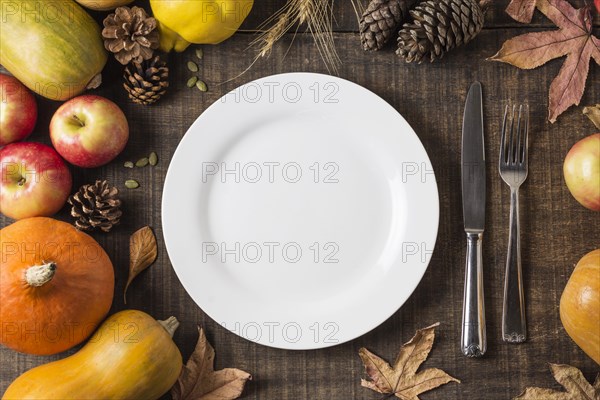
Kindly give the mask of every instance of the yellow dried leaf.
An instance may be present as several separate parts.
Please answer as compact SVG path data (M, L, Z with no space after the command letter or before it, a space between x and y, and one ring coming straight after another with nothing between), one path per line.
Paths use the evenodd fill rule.
M233 368L228 368L217 371L214 371L215 350L208 341L203 330L199 327L199 338L195 349L182 371L178 380L171 390L172 400L234 400L240 397L242 393L246 382L252 379L251 375L241 370Z
M593 386L587 381L580 370L569 365L550 364L550 368L555 379L559 383L568 391L564 392L545 388L533 387L529 387L519 396L514 400L584 400L586 399L595 400L600 398L600 373L596 378L595 382Z
M598 129L600 129L600 104L596 104L595 106L589 106L584 108L583 113L584 114L588 116L588 117L596 127Z
M435 328L440 325L437 323L426 328L418 330L412 339L402 346L393 367L384 360L375 355L365 348L360 348L359 353L364 365L368 380L361 379L362 386L383 394L392 394L403 400L419 400L418 395L452 381L460 383L459 380L436 368L425 369L417 373L418 368L426 359L433 345L435 336Z

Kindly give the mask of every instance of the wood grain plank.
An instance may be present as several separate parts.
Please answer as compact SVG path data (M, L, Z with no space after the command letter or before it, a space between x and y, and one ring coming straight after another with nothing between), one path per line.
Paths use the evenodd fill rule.
M549 28L554 27L553 23L544 17L540 12L536 12L532 23L528 25L524 25L511 19L504 11L511 0L493 0L486 14L485 24L484 29L504 29L530 27L531 28ZM333 26L333 30L338 33L353 32L358 32L358 17L352 4L353 1L364 10L370 1L367 0L334 0L334 12L335 18ZM252 34L257 32L265 21L284 6L286 0L257 0L250 14L243 24L240 30L241 34ZM88 10L100 24L107 14L107 12L97 12ZM568 0L577 8L582 7L586 4L586 0ZM597 13L593 13L594 23L595 27L600 27L600 15ZM134 5L142 6L150 12L150 7L148 3L136 0ZM300 31L304 30L301 26Z
M511 0L493 0L486 14L486 18L485 29L493 29L522 28L524 25L511 19L504 11ZM334 31L339 32L358 32L358 27L357 16L351 4L351 0L338 0L334 2L334 12L336 17L334 25ZM262 0L260 4L257 2L247 21L243 24L243 29L250 31L257 29L268 17L278 10L285 4L285 0ZM530 27L540 28L545 27L554 27L553 23L547 19L540 13L536 12ZM576 7L581 7L586 4L585 0L569 0ZM594 12L594 26L600 26L600 15ZM365 0L355 0L357 4L361 4L364 10L370 1Z
M175 314L182 323L174 338L186 359L190 354L197 338L196 325L202 324L217 351L217 367L235 366L252 372L255 378L245 393L244 399L379 399L378 395L358 386L363 372L357 353L362 345L391 360L416 329L437 321L442 322L434 349L425 366L440 367L463 381L423 395L422 399L508 399L520 393L526 385L557 387L546 366L547 361L577 365L591 381L599 367L572 343L560 324L557 302L576 261L600 242L596 216L573 201L562 179L562 160L572 144L594 130L578 108L569 109L553 126L546 121L547 89L562 64L558 60L533 71L521 71L511 66L484 61L509 37L523 33L525 29L485 30L478 39L435 64L405 65L391 50L369 55L361 51L356 33L339 33L335 37L343 63L339 75L369 88L393 105L413 127L432 158L440 193L441 215L437 246L425 278L404 306L384 324L354 341L328 349L306 352L282 351L259 346L234 335L206 316L187 295L170 265L162 237L160 211L162 186L169 162L178 143L195 118L221 96L242 83L271 74L295 71L326 72L308 35L299 34L285 59L281 60L292 39L288 37L276 46L272 58L261 60L243 76L226 83L249 66L254 55L245 49L252 37L242 34L218 47L206 46L200 73L211 89L205 95L184 85L189 75L184 62L193 57L193 51L170 56L172 84L167 96L155 106L143 107L130 103L120 85L120 67L112 60L102 88L96 92L117 101L131 122L131 139L124 153L108 166L89 170L73 169L76 186L104 177L121 188L125 214L122 225L109 234L94 234L114 261L117 282L113 312L125 308L121 295L126 278L129 234L145 224L153 227L160 241L158 263L139 276L129 290L127 307L140 309L162 319ZM460 142L462 111L468 85L477 78L484 85L488 172L488 228L484 243L485 283L490 353L482 360L465 359L458 350L461 315L465 248L460 195ZM531 106L531 129L532 133L530 175L522 191L523 256L530 339L525 345L507 346L500 339L503 270L508 228L508 191L495 170L503 105L526 100ZM23 370L63 356L37 357L24 355L0 348L0 394ZM47 126L57 103L40 99L41 116L32 140L47 142ZM156 168L129 170L120 167L125 160L134 160L155 150L161 160ZM600 100L599 69L592 66L583 104L591 104ZM139 190L126 190L123 181L133 176L143 184ZM267 1L256 10L268 10L276 3ZM506 23L499 13L493 13L499 26ZM66 209L58 217L69 220ZM11 223L2 216L0 226Z

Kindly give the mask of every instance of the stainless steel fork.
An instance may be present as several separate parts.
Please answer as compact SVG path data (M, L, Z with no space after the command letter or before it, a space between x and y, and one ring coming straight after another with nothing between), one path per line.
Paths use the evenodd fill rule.
M526 341L526 320L521 258L519 211L519 188L527 178L528 172L528 153L529 109L527 105L506 107L503 123L499 162L499 169L502 179L509 185L511 194L510 223L509 238L505 277L502 327L502 336L504 341L512 343L520 343Z

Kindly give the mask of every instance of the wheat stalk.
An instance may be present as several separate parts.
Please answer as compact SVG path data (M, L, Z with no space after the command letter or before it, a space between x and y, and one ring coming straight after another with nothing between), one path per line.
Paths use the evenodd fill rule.
M290 16L288 12L282 12L277 16L275 24L265 32L257 39L252 44L259 44L259 50L258 57L264 57L269 55L272 50L275 43L280 40L283 36L291 27Z
M355 14L357 18L358 23L359 22L363 13L365 9L361 0L351 0L351 3L354 9Z
M335 48L333 33L333 0L287 0L286 4L258 28L264 31L251 44L258 47L258 53L255 60L270 55L276 42L280 40L291 28L305 25L313 37L318 50L329 72L337 74L339 66L341 62ZM297 32L297 28L294 34L294 39Z

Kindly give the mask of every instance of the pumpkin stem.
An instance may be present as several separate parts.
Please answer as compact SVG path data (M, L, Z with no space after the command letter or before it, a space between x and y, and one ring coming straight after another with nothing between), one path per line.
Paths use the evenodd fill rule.
M41 265L32 266L27 269L25 273L25 279L27 284L34 287L39 287L45 284L51 280L55 274L57 268L55 262L48 262Z
M172 337L179 325L179 322L176 317L172 316L167 319L163 321L159 319L158 323L162 325L169 334Z

